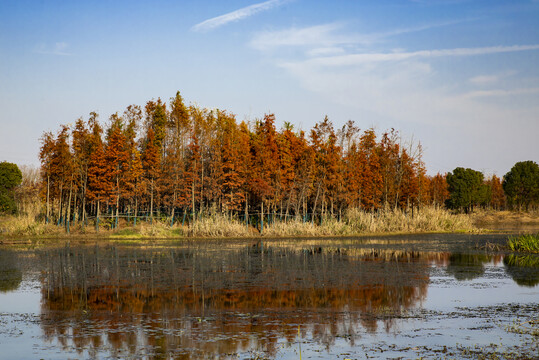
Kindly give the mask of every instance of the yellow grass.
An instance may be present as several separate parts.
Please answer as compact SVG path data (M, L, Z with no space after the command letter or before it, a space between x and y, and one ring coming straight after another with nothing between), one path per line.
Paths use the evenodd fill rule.
M269 237L322 236L349 236L365 234L432 232L445 232L476 231L470 216L462 214L456 215L442 209L429 208L423 208L412 216L410 211L406 212L399 210L388 209L375 212L367 212L357 209L351 209L346 212L340 221L336 218L326 217L321 223L308 221L304 222L301 218L285 221L266 222L263 231L262 236ZM83 228L80 224L72 224L70 236L84 235L88 236L119 239L208 237L247 237L260 236L260 231L252 226L247 227L242 219L220 213L214 209L211 209L201 217L185 225L177 224L171 227L169 221L163 222L154 220L153 225L142 221L135 227L121 221L119 230L106 230L104 225L97 234L94 226L90 224ZM15 236L31 236L62 237L67 235L64 228L53 225L35 221L32 215L0 217L0 234Z
M508 211L482 210L481 209L471 214L473 222L480 226L490 224L503 226L504 225L508 226L515 225L535 225L539 224L539 210L535 210L527 212Z
M455 215L446 210L429 207L414 213L413 218L410 211L406 213L399 210L385 209L375 213L363 211L359 209L349 209L341 221L333 218L324 219L320 225L315 225L310 222L305 223L298 219L286 223L282 222L275 222L264 228L264 236L301 236L352 235L402 232L406 233L423 232L444 232L473 231L477 230L473 225L471 218L466 215Z
M196 237L245 237L251 235L251 233L245 224L234 218L221 214L214 213L207 216L205 216L198 220L193 222L187 229L186 235Z
M24 215L22 216L6 216L0 217L0 235L21 236L36 236L50 234L56 232L58 228L54 225L36 221L35 218L29 215Z

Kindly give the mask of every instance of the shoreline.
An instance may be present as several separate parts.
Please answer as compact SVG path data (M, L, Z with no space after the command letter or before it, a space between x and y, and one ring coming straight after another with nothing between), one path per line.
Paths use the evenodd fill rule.
M423 217L410 218L395 212L383 212L376 217L368 213L356 214L354 218L348 218L343 220L327 219L319 225L301 221L277 222L265 225L263 233L251 225L247 227L239 221L217 215L211 215L188 226L176 225L172 226L158 221L152 225L143 222L134 226L124 223L117 229L101 229L97 233L94 227L87 225L83 231L80 224L72 226L70 233L66 233L64 227L41 223L28 219L13 217L0 217L0 246L14 244L54 243L56 241L66 241L85 242L90 241L147 243L153 241L237 240L290 239L303 239L352 238L372 236L376 237L421 234L469 233L474 234L504 233L511 234L539 232L539 212L530 213L501 211L479 211L470 215L450 214L446 211L429 209L430 213L425 210ZM13 226L8 230L11 223L17 223L17 227Z
M217 241L244 242L253 246L265 240L271 241L278 240L297 240L298 243L305 241L318 240L345 240L365 238L377 238L394 237L416 235L460 234L481 235L487 235L506 234L511 235L516 233L503 230L479 229L472 231L431 231L367 233L344 235L297 235L267 236L263 235L245 236L241 237L235 236L222 237L218 236L174 237L126 236L115 236L113 232L106 234L63 234L40 236L33 236L29 235L21 236L7 236L0 238L0 247L21 246L35 246L62 245L67 243L82 244L128 244L144 246L158 244L164 245L171 244L178 244L184 242L211 241Z

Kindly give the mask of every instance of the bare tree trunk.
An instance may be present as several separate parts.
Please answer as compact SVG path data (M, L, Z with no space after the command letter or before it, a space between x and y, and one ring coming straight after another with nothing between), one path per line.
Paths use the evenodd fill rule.
M263 199L261 202L261 225L260 232L262 235L264 224L264 212Z
M300 193L298 197L295 209L296 211L296 216L300 214L302 207L304 204L304 199L305 187L303 186L302 185ZM305 219L305 209L303 206L303 216Z
M116 182L117 189L116 206L116 212L115 227L116 231L118 229L119 219L119 199L120 195L119 182L119 177L117 177Z
M82 201L82 227L84 230L84 227L86 219L86 208L85 210L86 204L85 202L86 198L86 193L87 181L87 177L84 182L83 194Z
M135 201L134 218L134 226L136 226L138 213L138 199L139 198L135 197Z
M193 222L195 219L195 181L193 181L192 186L192 216Z
M62 220L63 204L62 197L63 199L63 185L61 185L60 188L59 206L58 217L58 221L57 225L60 225Z
M46 222L47 223L49 222L50 214L50 205L49 201L50 195L50 175L48 175L47 178L47 197Z
M70 219L71 213L70 211L71 209L72 192L73 184L73 180L71 179L69 196L69 200L67 205L66 214L66 229L69 234Z
M248 230L248 222L249 224L248 217L248 195L246 192L245 199L245 219L246 227Z
M96 232L99 232L99 225L100 209L100 202L98 199L97 203L96 220Z
M150 214L151 224L153 224L153 200L154 184L154 180L152 176L151 185L151 199Z
M73 204L72 221L74 223L76 219L77 213L77 195L76 192L73 200Z
M305 218L306 220L307 210L307 202L305 196L303 196L303 210L304 222L306 221Z
M289 193L289 195L287 201L285 213L285 223L288 219L289 211L291 201L292 193L292 189Z
M319 196L320 189L321 183L319 182L318 184L317 193L313 207L312 222L314 222L314 217L316 210L318 200Z
M201 183L200 196L201 194L199 209L199 213L201 214L203 210L203 203L204 199L203 195L204 187L204 165L203 156L201 153Z

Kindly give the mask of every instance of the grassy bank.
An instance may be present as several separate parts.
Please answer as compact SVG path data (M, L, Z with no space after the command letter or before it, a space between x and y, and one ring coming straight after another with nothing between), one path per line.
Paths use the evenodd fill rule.
M175 224L172 228L169 221L164 222L156 221L152 224L141 222L136 226L121 222L118 230L106 230L102 228L97 232L94 226L71 225L69 235L62 227L35 221L28 217L6 217L0 218L0 236L15 237L97 237L118 239L149 238L226 237L251 237L255 236L276 237L315 236L348 236L368 234L403 233L477 231L468 215L456 215L442 209L424 208L412 215L410 211L406 213L399 210L388 209L373 213L355 209L350 210L339 219L328 217L315 221L305 221L300 217L285 221L266 221L262 233L259 224L247 226L241 219L221 213L210 213L188 225Z

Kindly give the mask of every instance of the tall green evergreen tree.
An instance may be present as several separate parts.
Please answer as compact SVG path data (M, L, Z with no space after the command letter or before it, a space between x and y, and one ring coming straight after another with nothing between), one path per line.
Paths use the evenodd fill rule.
M532 161L525 161L521 162L517 162L505 176L502 185L509 204L520 209L524 206L527 211L530 207L530 206L535 207L539 206L539 165Z
M458 210L464 210L466 213L473 212L474 206L487 202L488 187L483 182L483 175L481 172L467 168L456 167L453 172L447 174L447 182L449 186L450 198L446 201L446 205L450 208Z
M12 163L6 162L0 162L0 213L7 213L14 214L17 210L14 197L14 190L17 186L21 184L22 180L22 174L20 170L17 165Z

